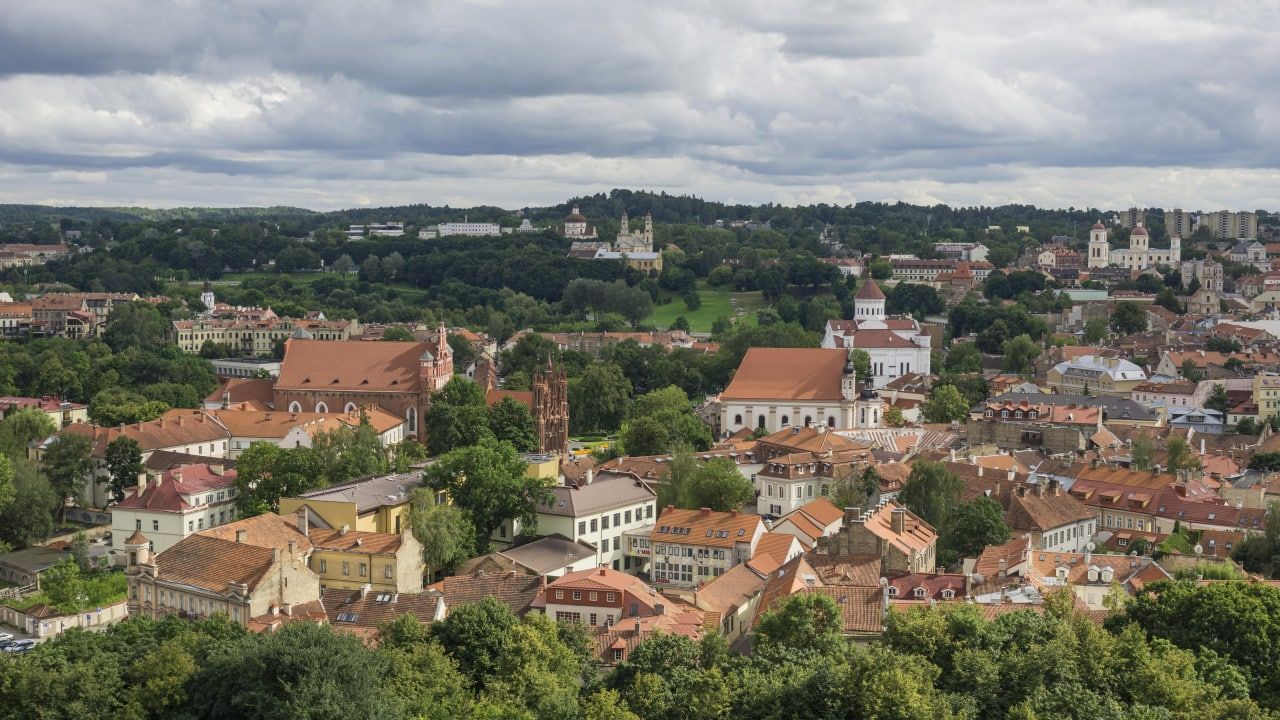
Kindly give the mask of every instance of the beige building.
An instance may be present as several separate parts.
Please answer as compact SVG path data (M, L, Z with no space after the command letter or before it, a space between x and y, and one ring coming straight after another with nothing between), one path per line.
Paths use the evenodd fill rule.
M1258 237L1258 225L1257 214L1250 212L1233 212L1224 210L1205 214L1201 218L1201 223L1207 226L1212 236L1217 240L1254 239Z
M750 560L755 554L757 544L766 531L762 518L756 515L736 512L718 512L707 509L691 510L668 507L659 516L650 534L653 563L652 578L656 586L693 587L704 584L735 566Z
M282 548L257 546L247 543L242 529L232 541L200 534L189 536L158 555L151 553L149 539L141 532L135 532L126 540L129 614L156 618L168 615L197 619L223 613L235 623L250 629L261 630L273 627L276 623L295 618L325 617L319 603L320 589L319 579L307 566L303 555L294 543Z
M1135 364L1122 358L1085 355L1055 365L1047 374L1048 384L1061 394L1100 395L1129 398L1135 388L1148 380L1144 370Z
M358 320L333 320L282 318L272 316L257 319L205 317L193 320L173 321L173 335L178 346L186 353L198 354L206 341L228 346L247 356L266 356L272 354L278 343L292 337L320 340L348 340L353 336L362 334L363 330Z
M47 415L54 423L57 428L64 428L74 423L82 423L87 422L87 405L65 401L55 396L45 396L40 398L7 396L0 398L0 421L11 413L31 408L38 409Z
M882 569L926 573L936 570L936 553L937 533L933 527L894 501L886 501L876 508L863 513L860 508L847 508L843 527L836 534L818 539L817 552L823 555L874 555L879 557Z
M279 513L284 516L292 515L305 506L311 511L312 526L334 528L347 527L354 531L399 534L409 526L408 518L412 490L423 485L421 472L391 474L361 479L306 493L297 497L279 499ZM436 499L439 504L447 500L442 492Z

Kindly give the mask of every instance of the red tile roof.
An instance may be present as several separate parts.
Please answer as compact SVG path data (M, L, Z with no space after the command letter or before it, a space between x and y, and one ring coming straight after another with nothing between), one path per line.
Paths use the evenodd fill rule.
M753 347L748 350L727 388L721 394L721 400L804 400L837 401L842 399L841 388L846 352L836 349L804 348L775 348Z

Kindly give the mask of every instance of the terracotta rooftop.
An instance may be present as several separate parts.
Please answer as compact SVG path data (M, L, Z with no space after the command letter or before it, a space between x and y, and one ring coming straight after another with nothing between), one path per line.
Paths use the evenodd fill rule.
M885 300L886 296L874 279L868 278L856 294L854 299L869 300Z
M309 538L313 547L320 549L378 555L394 555L401 548L402 538L399 534L349 530L345 534L339 529L312 528L309 533Z
M243 583L252 591L275 561L276 548L237 542L198 533L183 539L158 555L155 561L160 578L167 582L188 585L215 593L226 593L232 583Z
M236 542L240 531L245 531L245 538L242 544L272 549L286 549L289 541L293 541L299 552L305 552L311 550L312 542L298 530L296 515L282 516L275 513L266 513L225 524L197 533L198 535L232 542Z
M721 400L740 400L841 401L841 383L846 357L845 351L834 349L806 348L775 348L753 347L748 350L727 388L721 394Z
M417 393L421 390L420 363L425 354L435 355L435 345L424 342L375 342L369 343L292 339L287 344L280 374L275 386L277 390L343 391Z
M235 470L217 471L208 464L184 466L166 471L154 482L149 482L140 494L135 490L114 507L120 508L164 512L180 512L193 506L183 499L183 495L194 496L234 486L237 474ZM199 504L207 504L210 498Z
M323 590L321 599L329 623L336 631L353 627L376 629L402 615L411 614L424 624L443 619L444 606L440 595L431 592L411 593L381 593L370 590L366 591L329 588Z
M712 511L707 509L691 510L668 507L661 512L651 532L651 542L689 544L732 548L737 542L750 543L758 530L764 528L761 516L745 513Z
M232 378L226 380L212 393L204 399L206 403L221 403L226 400L233 404L248 403L253 406L268 409L273 407L275 378ZM230 397L223 397L226 393Z
M512 572L495 574L475 574L463 576L449 576L429 587L442 592L447 608L456 608L461 605L479 602L488 597L494 597L507 606L518 615L524 615L543 587L543 578Z

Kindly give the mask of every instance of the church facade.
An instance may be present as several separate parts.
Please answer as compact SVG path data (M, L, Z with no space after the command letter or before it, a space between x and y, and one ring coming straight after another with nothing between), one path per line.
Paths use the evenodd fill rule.
M837 349L752 347L748 350L729 385L718 397L721 432L726 436L742 430L764 430L771 433L787 428L824 426L837 429L880 428L885 404L870 381L859 386L850 351Z
M827 322L821 347L833 349L860 349L868 353L871 363L871 377L862 379L877 388L882 388L902 376L911 373L927 375L931 372L931 337L918 321L909 316L887 316L885 311L886 297L874 281L869 279L854 297L854 318L850 320L831 320Z
M1148 269L1162 266L1175 267L1181 263L1181 238L1176 236L1170 237L1170 247L1166 249L1151 248L1149 244L1149 232L1140 223L1131 230L1128 249L1111 249L1108 239L1108 231L1100 221L1094 224L1090 232L1087 268L1102 268L1110 266L1122 267L1138 272Z
M538 452L566 455L568 450L569 430L569 406L566 374L563 368L556 368L549 358L545 367L536 371L533 376L530 391L504 390L497 387L496 365L489 353L482 353L476 363L475 382L485 390L485 403L491 406L508 397L529 407L533 418L538 442Z

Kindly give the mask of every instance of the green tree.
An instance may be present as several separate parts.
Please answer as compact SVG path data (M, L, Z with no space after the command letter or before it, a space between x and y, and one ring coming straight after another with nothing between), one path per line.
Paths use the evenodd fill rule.
M956 373L978 373L982 371L981 360L981 353L974 343L962 342L953 344L946 356L944 368L947 372Z
M457 663L460 670L474 688L482 688L498 674L502 657L509 645L519 620L509 608L492 595L478 602L461 605L453 609L444 620L431 624L429 631L430 637L440 643Z
M575 431L581 433L612 432L617 430L626 414L632 391L632 384L624 375L620 367L614 363L603 362L590 364L580 377L570 381L569 391L570 407L570 419Z
M0 505L0 541L14 547L26 547L45 540L53 529L53 512L57 504L57 493L32 461L16 458L11 461L13 498L7 505Z
M57 430L56 426L46 413L36 408L28 408L8 413L0 424L0 453L13 458L27 458L28 447L31 442L49 437Z
M1023 334L1004 342L1003 347L1004 358L1003 369L1007 372L1018 374L1025 374L1030 372L1034 360L1040 353L1040 348L1027 334Z
M307 448L284 449L269 442L255 442L237 458L236 497L237 515L243 518L277 511L280 497L291 497L325 486L325 469L317 460L318 456Z
M426 566L426 576L430 579L439 571L449 569L457 562L469 557L474 545L475 530L465 512L454 506L436 503L434 493L418 487L412 494L409 522L415 537L423 545L423 559Z
M1230 408L1230 401L1223 384L1217 382L1213 387L1208 398L1205 402L1204 406L1209 409L1217 410L1223 414L1225 421L1225 417Z
M880 491L881 479L873 465L867 465L862 470L852 467L836 479L831 489L830 499L838 507L843 508L854 507L865 508L870 506L872 500Z
M81 609L86 599L81 569L73 558L68 557L41 573L39 581L40 590L49 599L51 604L65 611L75 612Z
M135 301L113 308L103 329L103 341L115 351L120 352L128 348L149 348L162 341L168 329L168 324L164 316L151 304L143 301Z
M969 406L965 399L953 384L934 386L922 408L922 413L927 421L937 423L944 423L963 420L969 416Z
M712 441L710 430L694 412L692 404L682 389L675 385L641 395L633 401L621 433L622 444L628 454L637 455L651 455L668 453L678 448L683 448L701 451L709 448Z
M111 441L106 448L106 462L110 478L110 488L113 501L119 502L125 498L125 489L138 483L138 478L143 472L142 454L139 444L132 437L121 435Z
M78 568L83 572L88 572L91 568L91 563L89 555L90 547L90 543L87 535L82 531L77 531L73 536L70 547L71 556Z
M96 424L104 426L117 426L151 421L161 416L171 408L166 403L148 399L142 395L119 387L109 387L95 394L90 402L88 412L90 419Z
M54 510L60 510L69 502L75 502L84 497L86 488L93 471L93 463L90 457L91 443L86 436L65 432L50 443L43 456L43 468L57 496L57 503Z
M886 410L883 418L885 426L892 428L900 428L906 426L907 422L900 407L896 406L891 406Z
M1180 374L1186 379L1192 381L1198 381L1201 377L1201 373L1198 367L1192 359L1188 358L1183 361L1180 367Z
M891 278L893 274L892 264L886 259L880 258L872 261L869 267L871 278L877 280L882 280Z
M1243 417L1237 425L1235 432L1242 435L1256 435L1261 432L1261 428L1255 418L1249 417Z
M869 353L865 350L861 349L855 349L849 352L849 359L852 363L856 374L856 377L865 381L872 379L871 360Z
M843 628L842 614L838 605L830 596L817 593L798 593L788 597L776 607L766 609L756 627L756 640L752 651L761 653L765 657L774 657L791 653L809 653L832 654L843 642L841 635Z
M1084 340L1086 344L1093 345L1097 345L1107 338L1108 330L1108 324L1106 319L1102 318L1093 318L1086 322L1084 330Z
M1131 464L1132 468L1138 470L1146 470L1151 468L1153 463L1153 448L1150 440L1143 436L1139 436L1132 439L1130 448Z
M896 500L918 516L936 528L944 527L953 509L957 506L964 487L963 481L951 472L940 462L918 461L914 465Z
M424 484L435 491L445 491L457 506L467 513L475 530L475 552L487 553L491 535L505 520L512 519L520 522L520 532L531 533L537 529L537 504L550 502L552 494L543 480L526 476L526 464L510 444L487 441L477 445L456 449L443 455L424 472Z
M1110 320L1110 327L1118 334L1127 335L1145 332L1148 327L1148 320L1146 311L1142 306L1134 302L1123 301L1116 304Z
M385 330L381 338L382 341L415 341L413 333L406 328L401 326L392 326Z
M750 481L739 472L735 463L730 458L715 458L701 462L688 452L677 452L668 466L658 486L657 505L662 508L672 505L687 509L708 508L718 511L740 510L754 495L754 489Z
M947 519L942 540L950 560L960 557L976 557L987 545L999 545L1007 542L1010 536L1010 529L1003 519L1003 511L999 504L989 497L980 497L968 502L956 506Z
M489 424L489 416L485 404L484 391L481 387L461 376L453 376L441 390L433 394L431 405L424 418L429 448L435 454L447 453L458 448L475 445L493 437Z
M489 431L497 440L511 443L519 452L533 452L538 450L538 437L534 419L528 407L511 397L505 397L487 409Z
M1172 472L1198 470L1201 466L1200 460L1194 453L1185 439L1180 437L1171 437L1167 444L1167 461L1168 469Z

